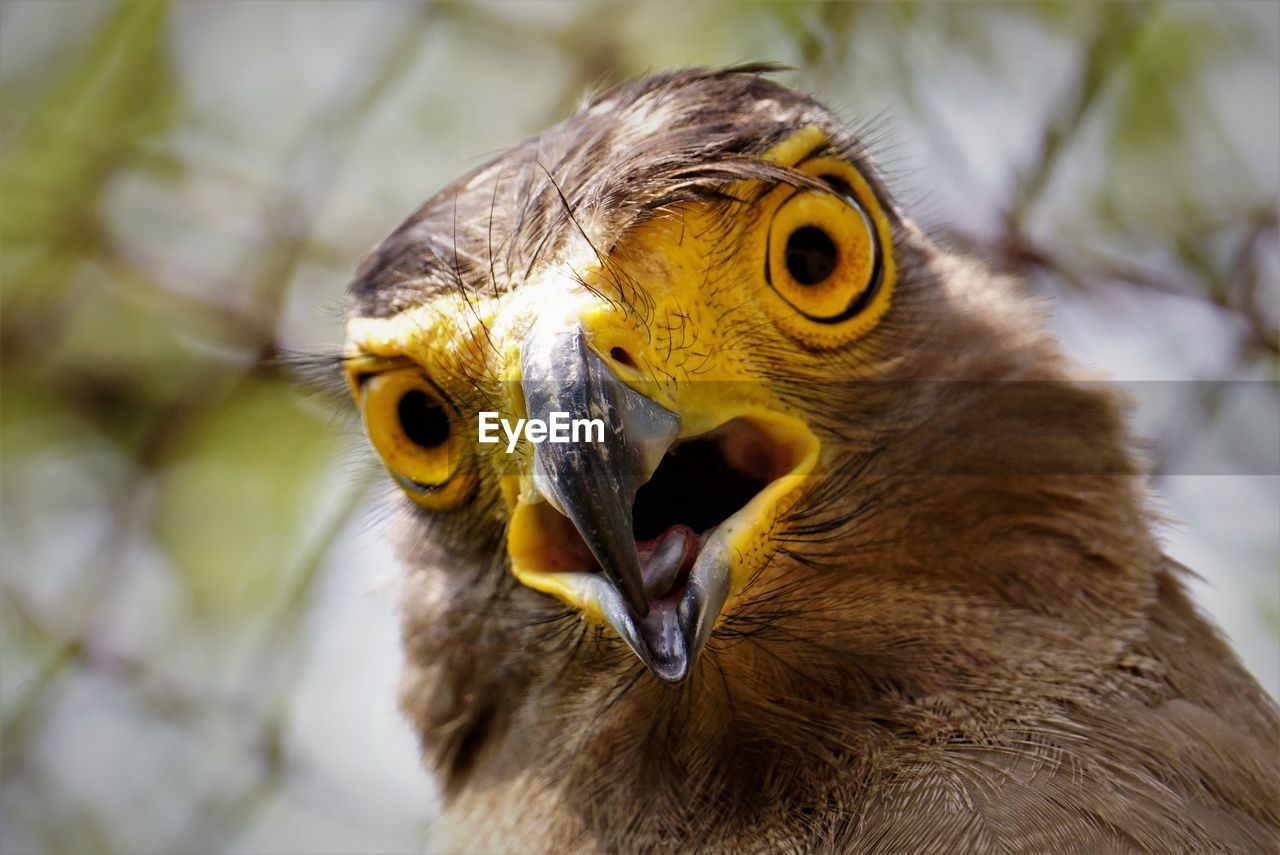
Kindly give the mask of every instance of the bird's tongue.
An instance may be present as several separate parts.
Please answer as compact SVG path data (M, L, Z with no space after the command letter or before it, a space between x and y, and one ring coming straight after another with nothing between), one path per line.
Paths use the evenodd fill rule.
M687 575L695 560L699 544L699 537L688 525L678 524L672 526L656 537L648 540L635 541L645 592L651 601L670 593L682 576Z

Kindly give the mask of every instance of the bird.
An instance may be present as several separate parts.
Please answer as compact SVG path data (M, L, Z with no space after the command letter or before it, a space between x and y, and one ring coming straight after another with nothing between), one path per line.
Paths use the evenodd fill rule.
M441 793L431 851L590 852L1276 852L1280 835L1280 720L1274 703L1187 594L1191 571L1163 554L1144 447L1129 429L1131 403L1112 384L1074 364L1045 326L1046 306L1019 280L934 240L897 201L871 151L872 129L848 123L813 97L774 82L775 65L666 70L591 93L569 118L482 164L432 196L361 260L349 287L339 375L386 477L388 533L399 555L403 666L398 701Z

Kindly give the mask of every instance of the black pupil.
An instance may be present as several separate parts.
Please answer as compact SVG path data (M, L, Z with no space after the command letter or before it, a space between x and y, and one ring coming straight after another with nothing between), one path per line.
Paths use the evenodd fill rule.
M794 280L801 285L808 286L815 285L825 280L835 268L837 260L837 252L835 244L823 230L812 226L803 226L792 233L788 238L786 246L785 259L788 271Z
M398 415L405 434L416 444L427 449L437 448L447 440L449 435L449 422L447 414L439 403L422 391L413 390L403 395L398 402Z

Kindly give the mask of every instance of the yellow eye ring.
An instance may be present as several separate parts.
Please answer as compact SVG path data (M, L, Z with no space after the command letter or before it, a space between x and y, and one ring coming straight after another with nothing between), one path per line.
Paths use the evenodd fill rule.
M831 193L806 188L784 187L775 191L775 202L769 207L768 236L765 243L764 275L776 320L789 333L815 348L839 345L869 331L887 311L895 276L890 227L870 188L854 168L837 159L824 157L803 162L797 167L824 180L833 188Z
M413 501L426 508L443 509L455 506L469 495L475 479L469 469L467 457L469 449L459 430L461 420L443 394L415 369L401 369L380 373L362 380L358 390L366 431L372 444L395 481Z

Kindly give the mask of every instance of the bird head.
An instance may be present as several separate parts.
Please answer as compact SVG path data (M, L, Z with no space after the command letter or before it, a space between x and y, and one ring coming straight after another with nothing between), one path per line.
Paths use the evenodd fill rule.
M637 662L666 683L687 682L709 654L724 668L735 640L770 631L812 637L853 627L862 634L864 676L893 651L969 643L999 622L964 625L954 603L1003 604L1079 617L1095 629L1112 620L1143 585L1121 572L1063 573L1030 583L1015 569L1020 531L1053 526L1042 509L1070 492L1080 519L1095 517L1087 492L1046 485L1056 476L1133 474L1119 411L1110 397L1070 382L1033 309L987 272L939 251L895 204L858 134L819 103L741 68L660 75L596 95L569 119L483 165L432 197L365 259L351 289L344 368L369 436L401 498L405 554L418 582L409 597L436 604L429 619L410 620L409 647L466 646L471 675L487 657L507 680L520 666L624 671ZM1135 503L1126 501L1108 532L1142 526ZM958 673L962 659L939 652L934 673ZM847 619L833 620L831 602L841 602ZM545 424L514 439L509 428ZM488 626L460 640L462 625Z

